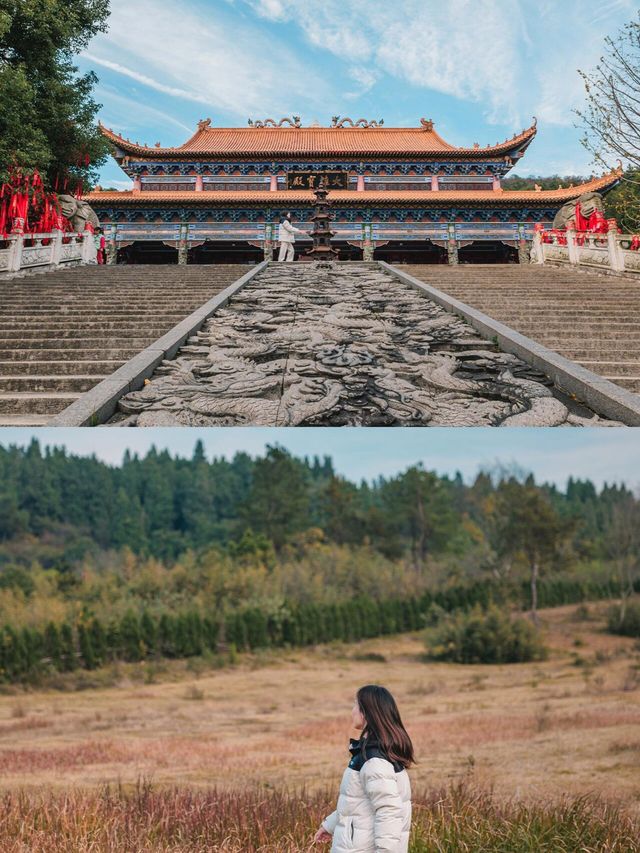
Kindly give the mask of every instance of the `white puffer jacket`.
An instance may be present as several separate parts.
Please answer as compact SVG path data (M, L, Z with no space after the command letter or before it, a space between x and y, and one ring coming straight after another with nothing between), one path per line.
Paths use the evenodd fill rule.
M352 758L342 777L336 809L322 822L322 826L334 836L330 853L407 853L411 826L411 788L408 772L400 764L395 765L369 740L366 749L366 760L360 755L360 741L351 739L350 746Z

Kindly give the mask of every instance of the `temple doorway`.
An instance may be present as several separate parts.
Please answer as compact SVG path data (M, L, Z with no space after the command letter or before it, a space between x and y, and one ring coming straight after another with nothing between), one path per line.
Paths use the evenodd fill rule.
M478 264L501 264L518 263L518 254L515 248L499 241L474 241L467 245L460 248L458 254L459 263Z
M130 244L120 247L117 251L116 263L121 264L177 264L178 260L178 251L160 241L135 241Z
M218 263L225 264L253 264L261 262L264 258L263 248L246 241L205 241L201 245L190 248L188 254L188 264L214 264Z
M373 256L375 260L381 260L391 264L447 264L447 253L445 249L429 241L416 241L389 241L384 244L375 247Z

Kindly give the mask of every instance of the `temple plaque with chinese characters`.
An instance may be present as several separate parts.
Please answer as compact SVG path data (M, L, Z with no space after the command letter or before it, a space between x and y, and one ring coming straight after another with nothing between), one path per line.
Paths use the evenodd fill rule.
M295 171L287 173L287 190L314 190L319 187L324 185L327 190L348 189L348 173L345 171L324 171L320 172L312 171Z

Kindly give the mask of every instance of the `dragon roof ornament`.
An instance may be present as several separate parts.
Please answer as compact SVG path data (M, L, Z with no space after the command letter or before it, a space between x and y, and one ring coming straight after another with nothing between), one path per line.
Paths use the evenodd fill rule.
M280 128L286 125L297 128L301 128L301 120L299 116L292 116L291 118L285 117L278 122L271 118L268 118L264 120L256 120L248 119L248 125L257 128L264 128L269 127Z
M355 121L348 117L342 118L339 116L333 116L331 126L335 128L351 127L372 128L383 126L384 122L383 118L379 120L368 120L361 118Z

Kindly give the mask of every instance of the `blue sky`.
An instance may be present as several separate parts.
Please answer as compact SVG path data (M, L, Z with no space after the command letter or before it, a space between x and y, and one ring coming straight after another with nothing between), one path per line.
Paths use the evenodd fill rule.
M82 70L94 69L100 79L96 94L103 106L99 117L109 127L145 144L181 145L194 131L198 120L209 116L217 126L246 126L248 119L301 115L303 123L329 124L332 115L384 119L387 125L418 126L420 117L432 118L439 133L453 145L493 144L530 125L533 114L538 118L538 135L516 172L523 174L592 174L591 157L582 146L572 109L584 103L584 89L576 69L589 70L599 61L605 35L614 33L638 12L635 0L434 0L111 0L110 31L95 38L77 62ZM101 174L101 185L128 186L127 178L111 160Z
M458 469L468 482L480 469L514 465L534 473L538 482L553 482L564 489L568 477L589 478L597 484L623 482L636 491L640 486L640 429L598 428L570 429L430 428L400 429L358 428L250 428L106 429L6 428L0 430L0 446L27 445L35 436L42 446L66 446L70 452L81 455L95 454L108 463L119 464L126 449L143 454L154 444L158 449L167 448L172 455L191 456L196 440L202 439L208 457L219 456L231 457L238 450L261 456L267 444L280 444L297 456L330 455L338 472L356 481L394 474L421 460L426 469L453 475Z

